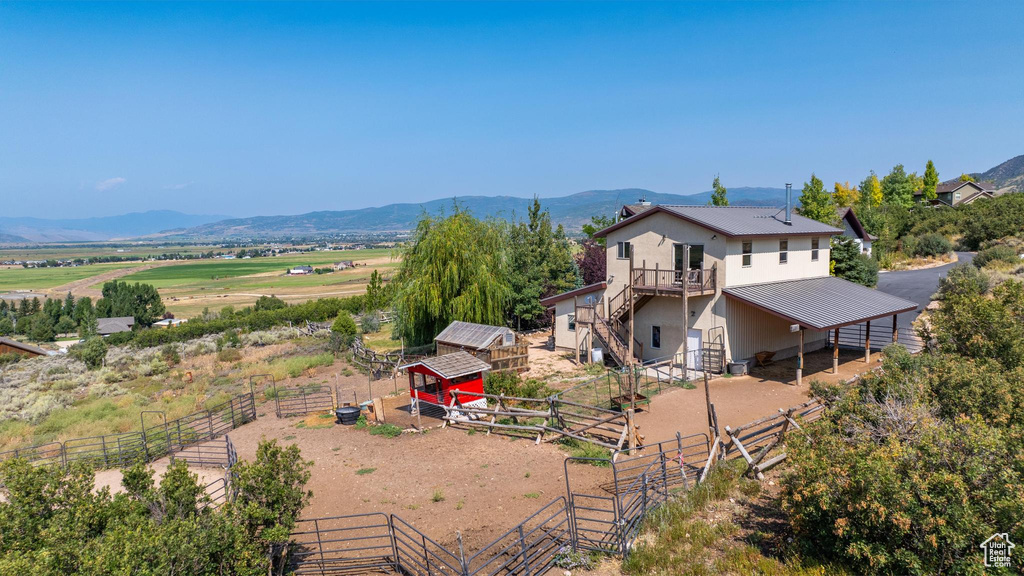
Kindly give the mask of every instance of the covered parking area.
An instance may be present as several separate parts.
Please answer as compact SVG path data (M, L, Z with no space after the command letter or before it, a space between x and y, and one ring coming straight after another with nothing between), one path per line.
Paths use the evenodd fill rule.
M840 328L863 324L865 362L870 362L871 340L871 322L891 318L891 336L893 344L899 340L898 314L917 310L916 303L835 277L830 276L723 288L722 292L728 297L780 318L790 323L790 332L799 332L796 375L797 385L802 384L804 361L804 335L807 330L818 332L831 332L833 347L833 372L838 373Z

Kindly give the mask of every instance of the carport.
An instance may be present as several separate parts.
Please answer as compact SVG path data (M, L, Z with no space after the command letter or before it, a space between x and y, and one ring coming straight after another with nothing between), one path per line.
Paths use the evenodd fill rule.
M866 322L865 363L870 360L870 321L892 317L892 342L896 342L898 338L898 314L917 310L917 304L837 277L823 277L723 288L722 292L728 297L739 301L790 322L790 331L799 332L799 344L797 362L797 385L802 383L804 348L804 331L808 329L821 332L834 330L833 373L838 372L839 328Z

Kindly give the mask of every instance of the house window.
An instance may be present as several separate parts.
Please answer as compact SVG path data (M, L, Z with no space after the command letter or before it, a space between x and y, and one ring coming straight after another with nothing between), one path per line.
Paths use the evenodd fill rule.
M631 247L630 242L617 242L617 258L622 259L629 259L631 252Z
M652 326L651 341L651 349L661 349L661 331L660 326Z
M786 264L788 261L788 240L780 240L779 245L779 264Z
M742 243L742 267L750 267L752 263L752 241L746 241Z
M814 237L811 241L811 261L819 261L819 237Z
M575 314L569 314L568 317L568 330L571 331L575 331L576 329L576 321Z

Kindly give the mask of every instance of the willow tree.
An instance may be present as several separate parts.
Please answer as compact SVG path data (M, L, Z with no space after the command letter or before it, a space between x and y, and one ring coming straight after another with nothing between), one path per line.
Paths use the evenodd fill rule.
M418 223L412 239L401 252L402 261L395 279L395 307L397 314L396 332L414 346L428 343L451 322L457 320L503 326L510 296L508 260L501 227L493 221L482 221L456 206L452 215L436 217L424 215Z

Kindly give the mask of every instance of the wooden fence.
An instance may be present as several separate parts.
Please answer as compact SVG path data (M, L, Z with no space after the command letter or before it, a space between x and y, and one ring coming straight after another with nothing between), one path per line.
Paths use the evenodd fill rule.
M535 443L570 438L595 444L610 449L620 449L627 443L632 424L630 414L568 401L553 397L541 399L464 392L452 389L452 401L445 409L445 426L455 424L485 430L489 436L494 430L531 435L535 437ZM485 397L493 407L477 407L464 404L459 396Z
M784 444L787 433L801 430L801 421L805 424L820 418L825 407L817 398L806 403L786 409L779 409L777 414L758 419L736 428L725 427L725 434L728 438L723 445L723 453L726 458L733 449L748 463L746 474L752 474L759 480L764 480L763 472L783 461L786 457L785 451L768 458L770 452Z

